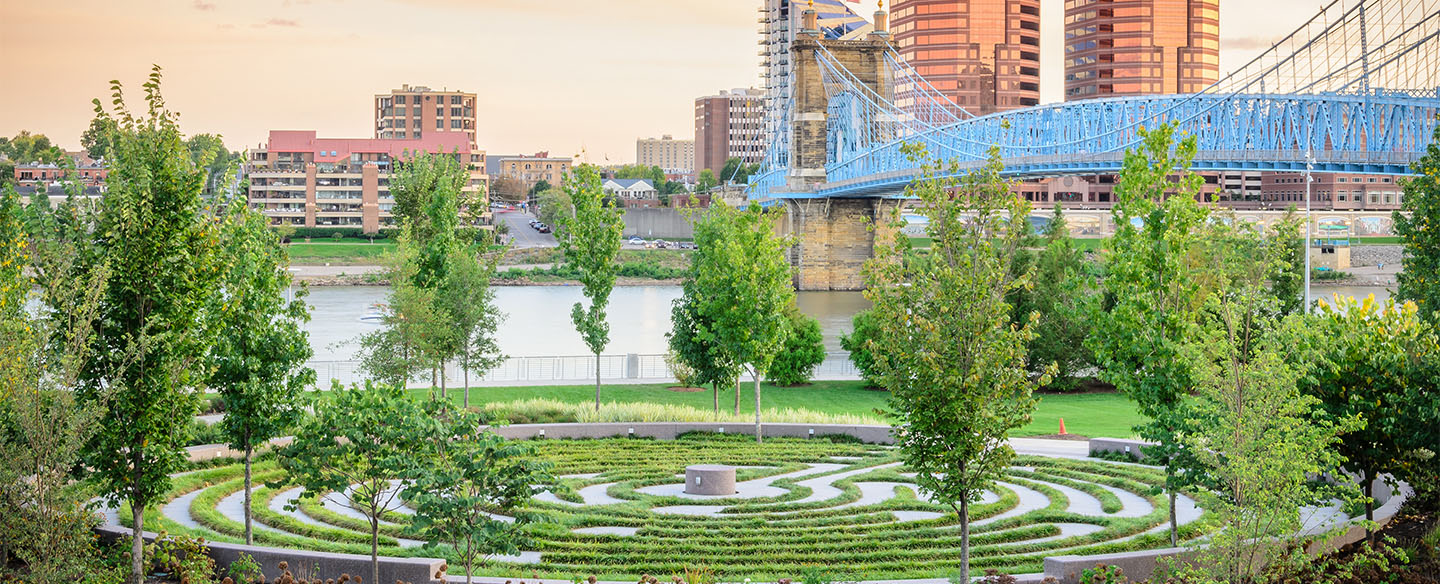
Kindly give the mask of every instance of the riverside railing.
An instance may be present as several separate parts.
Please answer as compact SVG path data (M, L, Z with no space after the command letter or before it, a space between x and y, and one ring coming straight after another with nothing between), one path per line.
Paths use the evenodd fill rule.
M506 358L500 365L483 375L471 371L469 379L471 385L537 384L577 384L593 381L596 375L596 357L592 355L573 356L535 356ZM674 375L662 354L624 354L620 355L600 355L599 360L599 374L603 381L663 382L675 380ZM316 371L316 387L327 388L337 381L342 384L361 383L366 379L358 361L349 360L310 361L306 365ZM813 378L819 380L859 379L860 375L846 352L827 353L826 358L817 368ZM459 387L464 383L463 371L458 364L446 364L446 386ZM423 372L410 382L411 386L430 387L431 373Z

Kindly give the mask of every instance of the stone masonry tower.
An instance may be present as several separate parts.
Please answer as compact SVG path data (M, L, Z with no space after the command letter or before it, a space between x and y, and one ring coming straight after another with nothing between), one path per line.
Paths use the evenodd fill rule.
M828 111L829 99L824 88L818 54L825 50L858 80L889 101L893 96L893 86L887 77L886 55L890 49L888 41L887 13L882 9L876 12L873 33L863 40L824 40L818 31L817 18L813 5L802 14L802 28L791 48L793 63L791 129L791 169L787 185L791 191L800 192L812 190L826 182ZM793 257L796 288L803 290L861 290L864 286L861 271L864 262L872 256L876 239L884 233L873 228L897 203L878 198L823 198L819 199L787 199L791 227L799 240Z

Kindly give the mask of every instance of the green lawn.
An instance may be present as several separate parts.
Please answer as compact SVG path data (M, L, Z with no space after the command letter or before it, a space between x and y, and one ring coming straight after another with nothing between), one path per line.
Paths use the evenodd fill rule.
M1141 420L1128 398L1114 393L1091 393L1087 394L1042 394L1031 424L1015 432L1015 437L1057 434L1059 418L1064 418L1069 433L1093 437L1127 437L1132 435L1131 427ZM800 387L778 387L765 384L762 389L762 407L768 409L804 409L826 413L875 415L875 410L885 408L888 393L864 388L860 381L818 381L811 385ZM594 385L568 385L564 386L528 386L471 388L471 404L514 401L543 398L572 403L586 403L594 400ZM711 392L671 392L666 385L646 385L607 385L602 388L602 400L626 403L643 402L692 406L708 410L713 406ZM742 384L741 412L753 412L753 384ZM721 410L729 411L733 406L734 397L732 389L721 393ZM423 397L429 393L429 389L411 389L412 396ZM451 390L448 395L458 403L463 395L457 390Z
M317 238L308 243L299 240L288 245L288 250L292 263L300 264L313 263L375 263L386 253L394 249L395 244L387 240L378 240L373 243L363 240L347 239L336 241Z

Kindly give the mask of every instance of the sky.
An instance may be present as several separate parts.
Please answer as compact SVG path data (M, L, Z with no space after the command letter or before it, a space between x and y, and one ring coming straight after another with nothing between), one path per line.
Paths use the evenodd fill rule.
M219 133L234 151L257 146L271 129L314 129L323 137L370 137L373 133L373 95L408 84L478 93L478 145L494 155L548 151L555 156L583 155L586 160L603 164L633 162L637 137L693 138L693 99L725 89L759 86L757 0L165 0L0 0L0 62L6 63L6 89L0 92L0 135L11 136L23 129L45 134L66 149L79 149L79 137L93 116L92 98L109 97L111 79L124 83L133 108L141 106L142 85L153 63L164 68L163 94L187 134ZM1221 0L1222 71L1239 66L1318 12L1320 0ZM1063 86L1063 0L1042 0L1042 100L1059 101ZM857 12L869 16L873 2L856 3Z

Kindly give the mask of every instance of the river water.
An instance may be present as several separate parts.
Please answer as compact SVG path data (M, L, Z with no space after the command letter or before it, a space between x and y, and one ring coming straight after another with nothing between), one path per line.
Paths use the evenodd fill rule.
M508 317L499 331L499 343L503 354L514 357L585 355L589 352L570 322L570 306L583 298L578 286L495 287L497 305ZM307 299L312 309L312 319L307 326L316 361L340 361L353 359L358 336L379 326L360 321L373 304L384 303L389 288L376 286L313 287ZM680 296L680 288L674 286L615 287L611 299L608 317L611 328L611 342L606 354L658 354L666 351L665 334L669 331L672 301ZM859 292L797 292L797 302L800 309L820 322L827 351L840 351L839 336L851 329L851 317L870 305ZM1317 287L1312 290L1316 297L1328 299L1332 293L1362 298L1371 293L1381 301L1389 297L1387 289L1374 287Z

